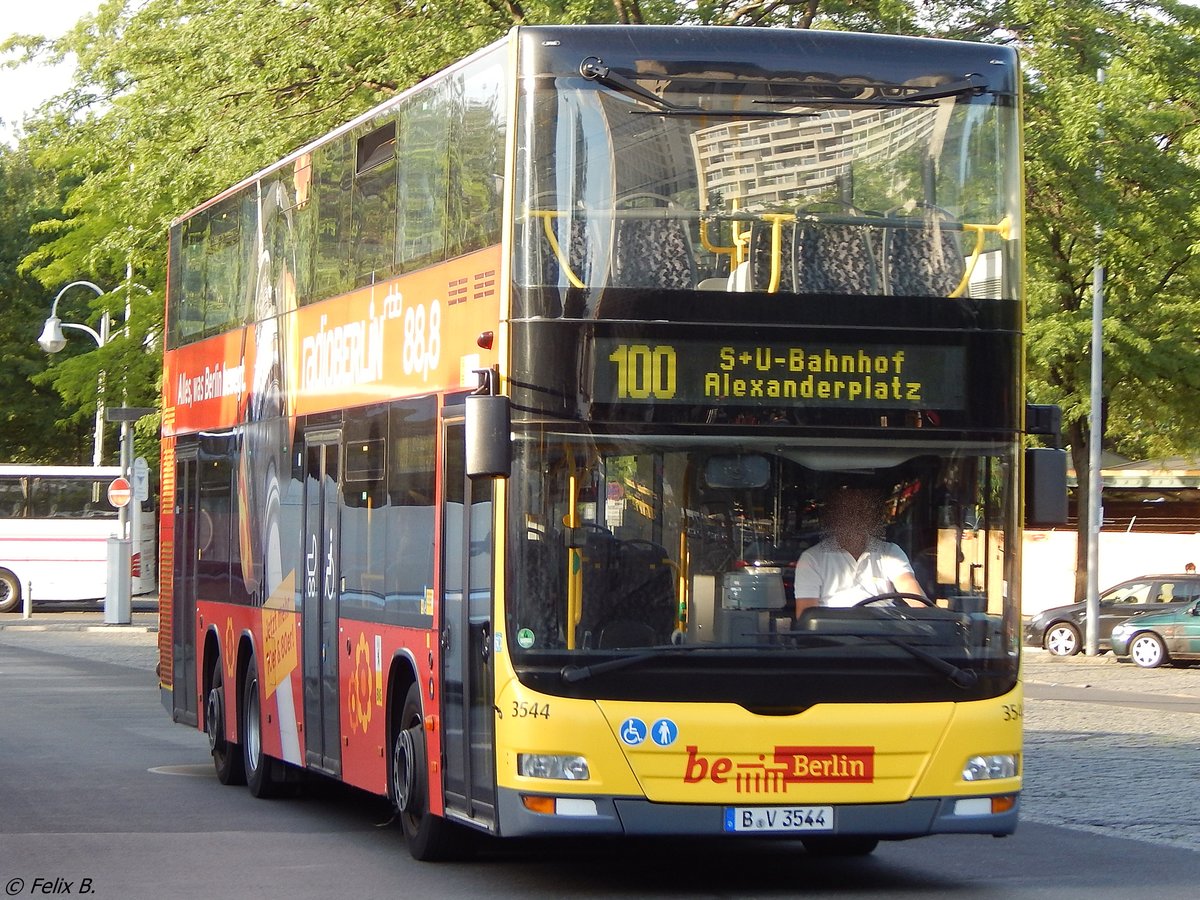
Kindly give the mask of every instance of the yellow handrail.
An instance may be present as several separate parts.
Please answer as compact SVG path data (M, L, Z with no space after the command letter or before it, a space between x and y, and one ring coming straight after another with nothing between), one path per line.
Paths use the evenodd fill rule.
M793 214L763 213L760 218L771 223L771 262L769 282L767 292L774 293L778 291L781 278L782 262L781 258L782 248L782 226L784 222L795 222L797 217Z
M728 255L733 259L737 252L737 245L726 247L712 244L708 236L708 232L704 218L702 217L699 222L699 228L701 244L705 250L716 255Z
M976 234L976 241L959 285L950 293L949 298L960 298L965 292L968 286L970 278L982 254L987 233L996 233L1004 240L1008 240L1011 232L1011 217L1006 215L1000 222L995 224L965 223L961 226L964 232L973 230Z
M555 234L552 222L561 214L555 210L530 210L529 214L542 220L545 234L552 251L556 257L562 270L571 285L577 288L585 287L584 282L574 273L566 256L563 252Z
M582 618L582 555L579 548L570 545L567 556L567 602L568 608L566 636L567 649L575 649L577 628ZM569 507L562 524L571 531L580 527L578 512L578 498L579 486L574 452L568 449L570 460L570 468L568 480L568 499Z

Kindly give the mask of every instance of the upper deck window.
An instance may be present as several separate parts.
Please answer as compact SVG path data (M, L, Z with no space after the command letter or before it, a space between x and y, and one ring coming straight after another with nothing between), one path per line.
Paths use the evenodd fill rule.
M515 271L519 283L570 288L638 287L665 290L722 290L776 293L1000 299L1016 297L1019 225L1019 175L1015 111L1010 98L983 90L979 78L947 83L932 76L897 85L866 77L836 80L815 73L807 80L764 77L761 68L723 63L721 75L695 73L528 79L521 111L532 145L518 192Z

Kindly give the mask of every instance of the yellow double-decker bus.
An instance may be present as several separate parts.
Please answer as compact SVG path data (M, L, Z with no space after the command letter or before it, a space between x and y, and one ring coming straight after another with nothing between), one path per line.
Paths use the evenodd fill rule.
M1017 823L1021 777L1019 545L1027 492L1044 518L1060 505L1061 453L1043 450L1024 477L1022 200L1017 58L1003 46L774 28L525 27L234 186L172 225L164 382L161 678L164 703L177 721L206 730L219 778L264 796L288 790L304 768L391 798L418 859L458 852L477 835L793 835L811 852L869 853L879 841L942 833L1010 834ZM861 549L840 545L825 515L849 489L874 498ZM838 591L825 591L819 573L840 560L851 567Z

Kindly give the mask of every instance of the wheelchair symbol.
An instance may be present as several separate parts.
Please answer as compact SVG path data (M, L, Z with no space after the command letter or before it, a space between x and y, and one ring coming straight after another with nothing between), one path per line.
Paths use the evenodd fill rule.
M620 727L620 737L623 742L631 746L636 746L641 744L645 741L648 732L646 724L640 718L632 717L625 720Z

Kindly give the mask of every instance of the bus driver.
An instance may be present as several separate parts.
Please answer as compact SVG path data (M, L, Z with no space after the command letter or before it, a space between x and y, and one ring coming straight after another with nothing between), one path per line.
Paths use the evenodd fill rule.
M924 596L908 558L899 545L882 540L883 498L878 491L858 487L841 487L827 495L822 517L826 538L803 552L798 561L795 574L796 615L815 605L847 607L877 595L896 591Z

